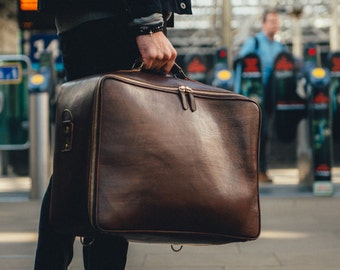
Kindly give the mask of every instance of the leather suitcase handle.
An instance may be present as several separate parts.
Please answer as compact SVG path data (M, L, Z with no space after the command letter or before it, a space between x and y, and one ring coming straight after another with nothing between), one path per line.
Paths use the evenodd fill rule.
M172 68L171 71L172 76L176 78L189 80L189 78L185 73L181 67L182 66L178 65L175 61L175 63ZM143 71L143 67L144 63L142 59L143 58L140 58L136 59L132 67L132 71L133 70ZM153 72L153 73L161 75L165 75L163 73L159 72Z
M189 79L189 78L185 73L181 67L176 63L175 63L171 70L171 72L175 78L185 79Z

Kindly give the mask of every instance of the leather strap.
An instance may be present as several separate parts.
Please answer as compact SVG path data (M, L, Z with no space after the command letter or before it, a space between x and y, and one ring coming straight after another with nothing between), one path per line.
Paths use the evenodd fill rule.
M176 78L183 79L189 79L189 78L185 73L181 67L176 63L175 63L171 70L172 75Z
M181 67L181 66L176 63L175 63L171 70L171 73L174 78L189 80L190 79L185 73ZM144 63L141 57L137 59L136 59L132 67L132 70L144 71L143 68Z

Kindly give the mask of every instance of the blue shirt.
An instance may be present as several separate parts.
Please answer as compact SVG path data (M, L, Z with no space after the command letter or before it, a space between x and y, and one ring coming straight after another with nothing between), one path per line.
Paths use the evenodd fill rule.
M239 57L243 57L250 53L257 53L261 60L262 75L263 85L267 85L268 82L273 69L275 59L280 52L287 51L285 47L282 43L275 41L270 40L265 34L264 32L260 32L255 35L256 38L253 37L249 38L243 45L239 53ZM239 83L236 83L235 88L236 92L240 92L240 87ZM240 70L236 72L238 77L239 78L235 81L239 81L240 75ZM258 47L256 49L256 39L257 39L258 43ZM238 66L237 69L241 69Z

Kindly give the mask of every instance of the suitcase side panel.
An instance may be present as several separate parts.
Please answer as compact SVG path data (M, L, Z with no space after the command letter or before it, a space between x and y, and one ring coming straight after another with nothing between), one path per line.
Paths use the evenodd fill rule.
M86 80L81 80L64 84L58 97L56 116L56 125L55 148L53 166L53 175L50 218L52 225L58 230L73 233L79 235L86 235L92 233L88 212L88 182L89 166L92 156L91 152L93 115L93 106L98 78L94 78ZM72 128L71 134L66 129Z

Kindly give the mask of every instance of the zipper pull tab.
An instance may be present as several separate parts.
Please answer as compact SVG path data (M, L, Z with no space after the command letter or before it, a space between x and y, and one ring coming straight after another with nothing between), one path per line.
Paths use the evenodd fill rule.
M186 110L189 108L188 102L186 96L186 88L185 86L181 86L178 88L180 95L180 96L182 103L183 109Z
M193 90L189 87L185 87L185 89L188 94L190 103L190 107L193 112L197 110L197 108L194 95L193 94Z

